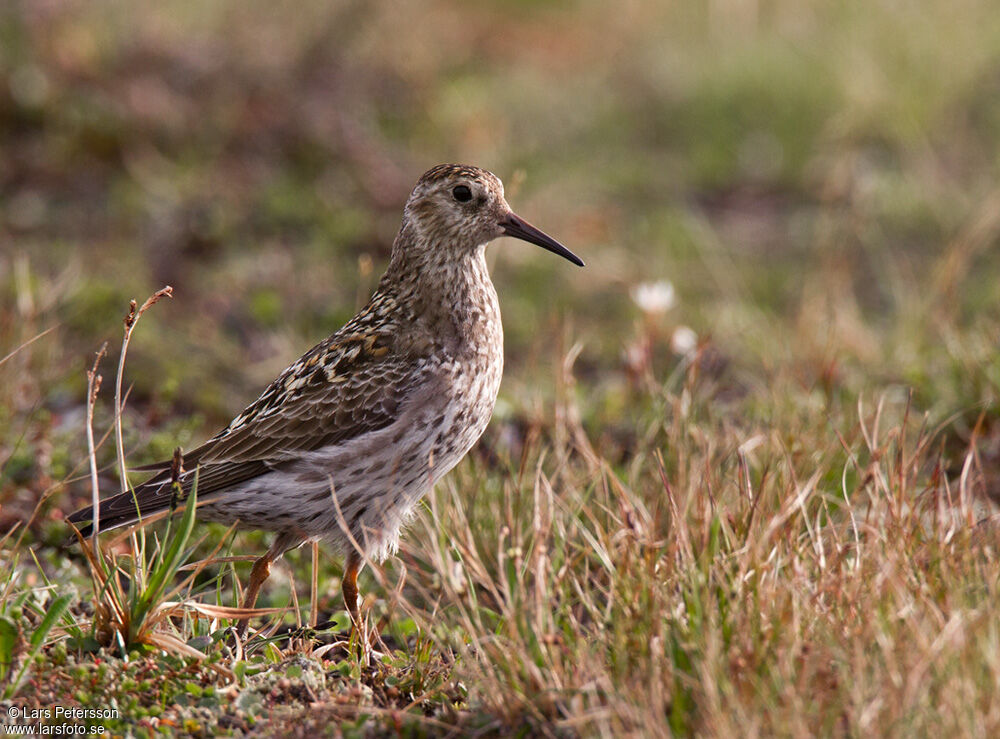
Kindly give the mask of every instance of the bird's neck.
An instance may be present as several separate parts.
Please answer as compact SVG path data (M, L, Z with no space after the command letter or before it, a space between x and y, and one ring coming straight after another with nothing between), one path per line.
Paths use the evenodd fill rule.
M487 337L494 341L502 336L498 299L485 261L485 245L471 245L467 248L407 249L399 242L406 234L401 230L388 267L379 285L378 292L390 293L398 306L407 306L412 313L411 318L460 343L477 342Z
M404 292L427 299L436 298L445 305L464 301L475 294L484 284L492 286L485 258L485 244L460 244L454 241L458 235L439 235L438 239L448 239L447 243L428 245L421 243L426 237L415 230L411 224L405 222L396 238L387 270L380 283L380 289L393 286Z

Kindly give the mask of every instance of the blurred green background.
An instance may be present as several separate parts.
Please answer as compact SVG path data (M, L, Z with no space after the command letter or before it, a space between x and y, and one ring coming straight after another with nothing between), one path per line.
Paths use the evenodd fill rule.
M170 283L176 297L153 308L138 331L130 358L132 444L143 460L204 438L251 400L280 369L347 319L367 297L384 266L408 191L422 171L444 160L477 164L503 177L512 207L588 260L583 271L519 242L500 240L489 252L505 318L508 363L498 414L502 419L544 414L562 357L579 343L575 377L590 397L585 419L598 442L613 450L629 432L631 387L668 376L693 335L712 353L723 400L762 387L779 404L788 382L852 407L859 393L912 386L920 407L943 417L996 399L1000 284L1000 16L994 2L853 2L721 0L691 3L496 0L482 3L352 2L13 0L0 5L0 355L49 328L53 330L1 366L7 401L0 409L5 496L31 509L38 494L81 462L85 369L102 340L112 339L109 376L127 302ZM661 299L673 286L675 303L651 307L635 289L648 282ZM771 414L766 404L748 403L740 417Z

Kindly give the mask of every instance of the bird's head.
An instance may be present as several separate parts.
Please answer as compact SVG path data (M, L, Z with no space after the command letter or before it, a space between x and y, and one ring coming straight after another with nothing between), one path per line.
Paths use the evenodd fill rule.
M415 238L407 245L407 249L451 250L461 252L470 252L501 236L510 236L535 244L559 255L582 267L583 261L561 244L514 214L505 199L502 181L491 172L473 166L442 164L428 171L420 178L406 203L403 221L413 230Z

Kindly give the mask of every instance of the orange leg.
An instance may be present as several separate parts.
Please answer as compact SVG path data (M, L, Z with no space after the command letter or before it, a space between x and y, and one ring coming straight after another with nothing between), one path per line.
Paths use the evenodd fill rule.
M359 625L358 594L357 580L358 575L363 566L363 563L360 556L356 551L352 551L346 558L342 586L342 591L346 608L356 629Z
M269 551L255 561L251 571L250 576L241 607L245 609L254 607L262 586L269 576L271 565L273 561L272 553ZM246 634L249 618L239 620L237 627L237 634L242 639Z
M262 586L269 576L272 563L281 558L286 551L301 544L303 539L287 532L279 535L267 552L254 562L241 607L245 609L254 607ZM238 621L236 633L242 640L247 632L249 618Z
M358 637L357 645L359 658L363 660L363 664L368 665L371 657L371 647L368 641L367 630L360 617L357 581L358 575L364 564L360 554L353 550L346 558L342 585L342 589L345 605L352 621L351 634Z

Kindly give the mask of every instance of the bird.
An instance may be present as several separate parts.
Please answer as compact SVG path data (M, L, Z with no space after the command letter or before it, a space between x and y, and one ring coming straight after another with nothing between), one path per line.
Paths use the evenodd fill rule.
M280 373L261 395L208 441L183 455L184 472L171 460L135 469L156 471L151 478L128 491L100 501L98 522L101 531L154 520L177 510L176 481L187 495L197 478L197 519L275 533L272 545L253 564L241 604L252 609L273 564L289 550L318 541L345 555L341 587L345 607L355 627L359 622L357 578L366 561L381 562L397 550L400 533L419 500L464 457L487 428L497 397L504 363L503 334L498 298L485 259L486 244L503 235L535 244L582 267L585 262L560 243L515 214L506 201L502 181L488 170L466 165L441 164L422 174L408 198L386 269L369 301L351 320ZM93 507L86 507L67 517L83 537L95 535ZM238 633L246 634L246 619L239 622Z

